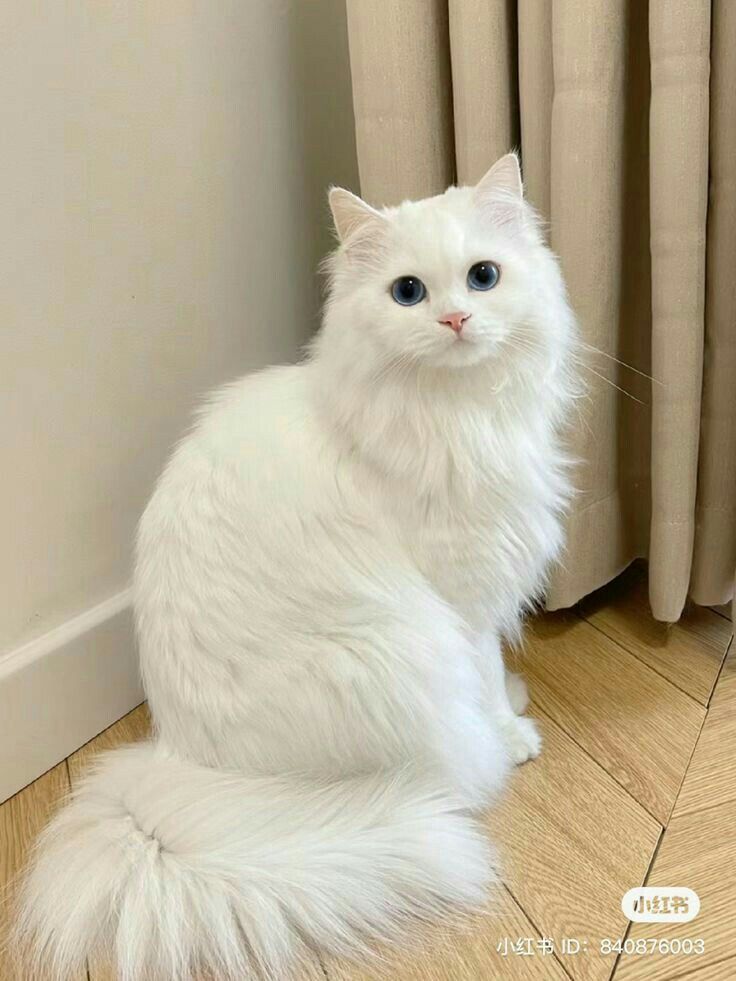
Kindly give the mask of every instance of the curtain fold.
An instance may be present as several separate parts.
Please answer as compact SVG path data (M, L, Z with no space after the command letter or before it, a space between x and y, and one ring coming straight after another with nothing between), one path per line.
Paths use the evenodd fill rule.
M589 0L585 4L564 0L552 6L552 42L553 88L550 157L550 243L560 260L576 314L584 328L585 340L599 350L614 351L622 310L623 171L621 165L624 126L625 20L623 6L606 0ZM580 416L572 436L574 455L582 461L576 472L578 495L568 526L566 555L547 596L550 608L569 606L588 591L587 583L604 581L625 567L629 553L637 548L627 527L624 503L626 478L619 452L618 391L611 386L590 386L593 397L580 407ZM608 371L593 358L597 371Z
M695 540L691 596L699 604L725 604L732 594L733 559L736 554L736 82L736 3L715 2L712 9L711 36L710 118L710 197L707 223L705 329L698 491L695 515Z
M524 172L526 196L540 214L548 218L550 214L550 182L549 163L551 159L552 113L554 90L554 73L552 51L552 6L548 3L540 3L536 0L518 0L518 76L521 144L525 149L527 160Z
M649 588L651 605L659 619L677 620L688 593L693 548L703 353L706 214L708 171L710 0L649 0L649 32L652 87L650 105L650 207L652 275L652 367L659 384L652 386L652 505Z
M517 44L515 5L511 0L490 3L485 0L449 0L449 29L453 94L456 176L459 184L475 183L487 171L489 159L496 159L519 144L518 89L516 68Z
M722 604L732 598L736 554L736 2L699 0L472 0L347 0L361 193L376 205L437 193L453 181L472 183L507 149L520 146L527 196L549 224L549 242L560 259L582 332L589 392L570 435L573 451L582 461L577 473L578 496L569 519L567 551L547 594L550 608L568 606L611 579L637 557L649 558L650 603L657 619L676 621L688 596L702 604Z
M358 160L362 194L375 205L393 205L407 198L430 196L455 181L455 167L449 27L447 0L402 0L398 3L368 1L347 3L349 41Z

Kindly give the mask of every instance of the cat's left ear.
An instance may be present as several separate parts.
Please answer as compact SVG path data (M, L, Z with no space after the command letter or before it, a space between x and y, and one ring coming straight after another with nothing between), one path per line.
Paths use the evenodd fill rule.
M500 158L487 172L476 185L476 191L480 194L491 193L499 191L521 199L523 198L523 190L519 160L516 153L511 152Z
M386 220L382 214L351 192L339 187L331 187L328 197L333 220L338 237L343 243L357 232L373 229L377 231L384 226Z
M474 193L478 205L497 222L504 223L522 219L523 187L518 156L513 152L505 155L496 162L475 186Z

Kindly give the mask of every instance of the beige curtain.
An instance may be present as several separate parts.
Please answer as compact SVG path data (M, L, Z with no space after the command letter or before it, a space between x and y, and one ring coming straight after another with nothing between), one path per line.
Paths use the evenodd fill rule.
M549 222L549 241L561 260L585 341L631 367L598 354L588 356L590 393L572 438L583 463L576 477L580 492L569 522L569 548L547 598L551 608L569 606L613 577L636 557L649 558L651 607L657 619L676 621L688 595L700 604L723 604L733 595L736 550L736 0L437 0L347 0L357 142L362 194L376 205L436 193L452 182L473 182L508 148L520 147L528 196ZM625 396L594 372L631 394Z

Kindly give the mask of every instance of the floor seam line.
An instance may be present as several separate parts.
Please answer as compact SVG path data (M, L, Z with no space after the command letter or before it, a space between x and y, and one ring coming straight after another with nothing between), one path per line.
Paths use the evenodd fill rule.
M688 774L694 756L701 739L702 734L710 714L710 710L706 708L706 712L703 717L698 734L696 738L681 781L674 799L665 827L668 827L673 818L681 792Z
M705 715L704 716L681 782L674 800L667 822L666 827L668 827L673 818L681 792L690 769L696 751L702 737L703 732L710 716L711 706L712 699L722 675L733 641L733 636L727 647L712 689ZM689 814L699 813L717 806L719 804L712 804L684 812L676 817L683 817Z
M667 826L658 818L640 801L612 774L607 770L605 766L592 755L585 747L581 745L573 735L569 732L565 726L556 719L536 701L532 698L530 704L535 710L543 715L555 724L584 754L590 760L612 780L627 796L632 801L639 807L663 830Z
M595 630L644 667L663 679L679 692L686 696L697 705L707 711L708 703L702 702L656 668L653 667L628 648L619 640L610 636L607 632L584 616L580 613L576 611L576 615L585 623ZM724 660L730 646L730 640L722 657ZM708 696L709 701L715 686L715 679ZM716 675L716 680L721 669L720 664Z
M501 884L528 920L538 937L542 939L548 935L540 930L531 915L516 895L507 881L502 876ZM566 976L572 981L574 981L574 977L567 969L562 961L557 955L554 949L552 953L554 958L560 966Z
M657 858L662 843L666 833L667 828L662 828L643 878L642 887L646 886ZM625 943L628 938L633 921L629 920L626 927L622 941L622 951L618 953L614 962L612 970L609 976L610 981L615 981L615 974L618 968L622 955Z
M710 610L718 616L730 623L733 624L731 616L723 612L712 606L705 607ZM728 605L727 603L723 605Z
M718 671L708 700L707 709L709 712L712 701L719 683L722 677L727 659L728 659L734 640L732 635L725 652Z

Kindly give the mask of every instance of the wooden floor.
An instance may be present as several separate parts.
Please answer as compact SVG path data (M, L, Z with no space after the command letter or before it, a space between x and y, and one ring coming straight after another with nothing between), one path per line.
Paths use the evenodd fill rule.
M501 804L486 817L489 833L499 848L503 884L485 911L459 929L439 929L422 937L418 954L400 957L385 953L379 966L368 972L332 962L315 963L298 977L312 981L466 981L570 978L582 981L654 981L681 978L691 981L728 981L736 976L736 651L727 656L732 627L724 612L694 608L676 626L666 627L650 619L641 571L634 569L572 613L544 616L530 626L522 667L529 681L533 715L539 720L546 741L541 758L518 769ZM31 840L98 751L144 737L150 727L146 707L140 707L0 807L0 885L10 881L22 863ZM621 898L629 888L643 884L688 887L700 894L701 913L686 924L629 924L621 910ZM601 955L600 942L628 939L702 939L704 954ZM89 964L88 981L110 981L114 976L103 964ZM1 981L35 981L17 976L6 963L0 967Z

